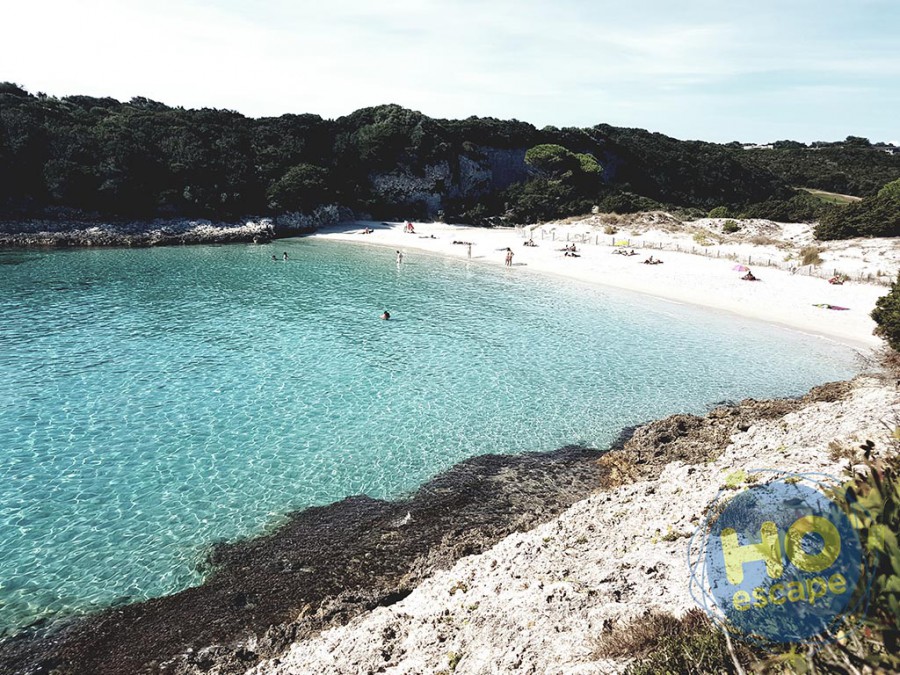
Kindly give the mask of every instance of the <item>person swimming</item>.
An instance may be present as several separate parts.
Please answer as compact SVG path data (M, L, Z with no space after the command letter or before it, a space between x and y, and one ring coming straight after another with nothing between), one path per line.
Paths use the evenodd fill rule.
M390 313L386 310L385 310L380 317L380 319L385 320L389 320L390 318Z

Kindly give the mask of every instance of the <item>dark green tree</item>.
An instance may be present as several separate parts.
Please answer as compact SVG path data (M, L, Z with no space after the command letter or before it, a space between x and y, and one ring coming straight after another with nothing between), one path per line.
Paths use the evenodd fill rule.
M893 350L900 351L900 273L896 281L892 284L890 292L877 300L875 309L870 313L877 326L874 333L883 338Z
M874 196L865 198L841 208L833 208L825 212L815 230L815 236L822 240L841 239L860 236L865 237L900 237L900 179L887 184Z
M577 155L566 148L555 144L541 144L528 149L525 154L525 162L537 176L550 180L564 180L572 177L574 173L581 170L581 161Z
M329 197L328 171L324 168L309 164L301 164L291 168L277 181L271 185L267 192L268 207L276 211L302 211L311 209L326 202Z

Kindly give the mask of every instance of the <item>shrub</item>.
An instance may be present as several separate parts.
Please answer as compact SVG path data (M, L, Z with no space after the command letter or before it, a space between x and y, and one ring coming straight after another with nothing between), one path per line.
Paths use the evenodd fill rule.
M598 203L599 210L603 213L615 213L619 214L636 213L642 211L658 210L661 206L658 202L642 196L627 192L621 192L603 197Z
M836 497L851 516L868 560L867 566L874 570L869 600L864 616L860 617L866 639L861 639L858 630L851 631L846 649L866 663L868 672L898 672L900 668L900 545L896 534L900 531L900 457L895 450L887 459L872 459L874 444L869 440L861 447L868 470L863 473L851 473L852 478ZM826 653L819 660L825 660L830 655ZM825 672L827 668L818 668L819 672Z
M749 239L749 243L758 246L766 246L770 245L775 246L779 246L782 242L776 239L766 235L755 235Z
M819 248L812 246L814 247L806 247L802 249L800 253L802 266L810 265L819 266L823 261L820 255L821 250Z
M728 218L729 214L728 208L724 206L719 206L709 211L708 216L710 218Z
M875 309L870 313L877 326L874 333L883 338L894 351L900 352L900 273L892 286L890 292L877 300Z
M680 619L675 619L672 615L654 612L628 625L616 627L597 641L595 655L599 658L618 658L635 657L634 661L624 671L633 675L667 672L672 673L705 673L736 672L735 666L729 654L726 640L722 632L717 629L700 609L691 609ZM735 644L739 658L750 660L749 651L740 644Z
M606 225L604 228L604 234L611 235L617 234L618 230L615 226L611 225Z
M693 240L698 244L705 247L713 245L713 241L708 238L708 233L702 231L698 231L693 234Z
M727 220L723 225L723 232L730 234L737 232L741 230L741 225L733 220Z

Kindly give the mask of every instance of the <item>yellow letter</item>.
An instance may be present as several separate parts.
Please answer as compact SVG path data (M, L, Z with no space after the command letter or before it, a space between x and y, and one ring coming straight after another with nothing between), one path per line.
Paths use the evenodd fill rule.
M792 602L796 602L800 600L805 600L804 587L802 582L798 581L793 581L786 584L788 590L787 597L788 601Z
M775 596L777 592L784 592L784 585L780 583L776 583L771 586L769 590L769 600L771 604L776 605L783 605L786 601L786 595Z
M819 516L808 515L800 518L788 529L785 541L785 553L792 563L801 570L808 572L818 572L830 567L839 555L841 550L841 540L839 532L832 522ZM822 549L818 554L812 555L805 552L801 546L801 541L804 536L813 531L821 536L824 542Z
M735 608L739 611L744 611L750 608L750 596L746 591L740 590L735 593L733 597L733 603Z
M754 601L753 606L761 608L767 606L766 590L762 587L758 587L754 589L753 594Z
M760 526L761 542L743 545L739 545L736 531L731 528L723 528L721 536L722 550L725 563L726 575L729 582L734 585L740 584L743 579L743 563L763 560L766 564L768 576L772 578L777 578L781 576L783 569L781 557L781 551L777 527L774 522L766 521Z
M817 598L820 598L825 596L828 590L828 585L823 577L818 576L811 579L807 579L806 584L807 595L810 604L814 605ZM820 587L820 589L816 589L817 583Z
M829 580L829 587L832 593L836 595L843 594L846 590L846 580L844 576L839 573L834 573Z

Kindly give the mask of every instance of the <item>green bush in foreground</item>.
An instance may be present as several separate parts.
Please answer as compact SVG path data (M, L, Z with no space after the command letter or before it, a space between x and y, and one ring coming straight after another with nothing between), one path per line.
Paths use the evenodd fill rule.
M870 313L877 326L874 333L883 338L894 351L900 352L900 273L892 286L890 292L877 300L875 309Z
M868 602L862 604L862 614L845 616L843 627L834 640L826 639L811 649L807 646L784 645L763 649L732 639L731 652L725 636L700 609L693 609L679 619L664 613L651 613L632 623L617 626L597 639L594 656L599 659L633 659L624 671L629 675L649 675L655 673L735 673L740 669L747 673L875 673L900 672L900 504L900 457L895 446L884 458L873 459L874 444L868 440L861 448L865 469L848 469L851 478L829 496L853 517L864 552L865 569L873 571ZM895 438L900 438L900 427L896 427Z
M862 628L844 648L850 656L854 656L869 666L894 672L900 671L900 545L897 540L900 529L900 457L896 454L888 458L873 460L871 454L874 446L871 440L861 447L865 454L866 472L853 477L844 487L843 500L847 509L855 518L857 532L865 550L869 568L874 570L871 593L864 617L859 617Z

